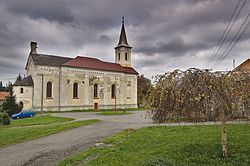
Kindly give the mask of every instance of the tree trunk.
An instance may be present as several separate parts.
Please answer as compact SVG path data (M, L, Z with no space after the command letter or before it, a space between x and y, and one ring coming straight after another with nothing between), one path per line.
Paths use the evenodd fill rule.
M227 157L228 153L228 149L227 134L227 127L225 123L225 122L221 124L221 132L222 146L222 153L223 157Z
M227 128L225 118L224 110L222 108L221 113L221 133L222 149L222 155L223 157L227 157L228 153L228 149L227 134Z

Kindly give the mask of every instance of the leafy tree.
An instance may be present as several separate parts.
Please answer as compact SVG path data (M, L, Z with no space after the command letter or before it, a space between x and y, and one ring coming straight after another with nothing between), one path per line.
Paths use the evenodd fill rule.
M143 106L143 101L149 92L153 87L151 83L151 80L145 77L143 76L145 75L140 75L137 80L137 94L138 102L138 106L141 107Z
M3 84L1 80L0 83L0 91L4 91L5 89L3 86Z
M14 94L13 88L11 83L9 81L8 87L7 85L7 89L10 95L6 98L6 100L2 105L2 110L7 112L9 116L10 116L21 111L21 109L16 102L16 98Z
M18 78L17 76L16 81L21 81L22 79L22 77L19 72Z
M160 123L172 121L180 122L181 121L195 122L212 121L221 121L221 127L222 149L223 156L227 156L228 152L227 141L227 134L226 121L241 118L239 111L242 105L246 100L246 96L250 94L250 88L246 90L246 87L250 82L246 79L244 75L235 73L220 73L218 72L214 73L193 68L183 72L179 70L161 75L156 76L156 84L154 89L148 99L147 105L150 109L149 113L152 117L154 121Z
M13 84L10 82L8 82L5 89L7 92L13 91Z

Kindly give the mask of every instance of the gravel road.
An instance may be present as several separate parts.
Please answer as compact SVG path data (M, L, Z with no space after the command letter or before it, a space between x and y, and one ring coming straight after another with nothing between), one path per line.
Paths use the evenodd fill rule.
M66 156L74 154L95 145L95 143L100 142L102 138L109 136L126 128L132 128L137 129L143 127L153 125L149 119L145 119L144 112L140 111L133 111L133 114L118 116L106 116L98 115L94 112L78 113L62 113L52 114L53 116L68 117L74 118L78 120L96 119L100 119L101 122L96 123L69 130L45 137L38 139L2 148L0 148L0 166L48 166L55 165L57 160L65 158Z

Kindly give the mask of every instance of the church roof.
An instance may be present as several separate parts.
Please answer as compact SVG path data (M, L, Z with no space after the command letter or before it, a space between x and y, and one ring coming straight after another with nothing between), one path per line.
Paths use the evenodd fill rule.
M124 20L124 16L122 19L122 26L121 30L118 44L116 48L121 46L130 47L131 48L128 43L127 40L125 29Z
M17 81L12 85L15 86L33 86L34 85L32 77L30 75L26 77L19 81Z
M63 66L73 67L82 68L91 69L100 70L109 71L125 73L132 74L136 74L137 76L138 72L136 70L131 67L124 67L119 64L115 63L105 62L95 58L85 57L78 56L74 59L72 59L62 65Z
M35 65L48 66L59 66L63 64L72 59L73 58L65 57L57 56L53 55L37 54L31 54L33 60Z

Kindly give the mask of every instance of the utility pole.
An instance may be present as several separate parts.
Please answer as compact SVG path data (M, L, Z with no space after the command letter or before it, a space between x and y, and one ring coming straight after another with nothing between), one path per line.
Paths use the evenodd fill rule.
M44 85L44 75L43 74L39 74L37 75L41 76L41 82L42 80L41 85L41 115L43 115L43 91L44 87L43 89Z
M116 111L116 95L115 97L115 113Z
M59 85L58 98L58 110L61 111L61 67L59 67Z

